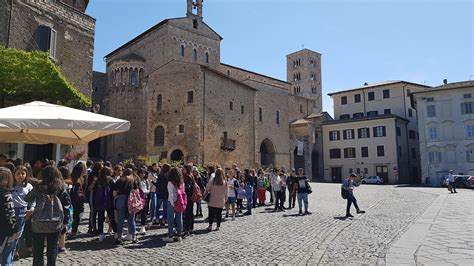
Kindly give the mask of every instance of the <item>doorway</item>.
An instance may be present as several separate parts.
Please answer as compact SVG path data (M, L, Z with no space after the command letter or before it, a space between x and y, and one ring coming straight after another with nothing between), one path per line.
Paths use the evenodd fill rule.
M263 166L275 165L275 151L274 147L272 143L269 139L265 139L261 144L260 149L260 165Z
M389 183L388 176L388 167L387 165L384 165L380 166L376 166L376 175L382 178L383 178L383 182L384 184L388 184Z

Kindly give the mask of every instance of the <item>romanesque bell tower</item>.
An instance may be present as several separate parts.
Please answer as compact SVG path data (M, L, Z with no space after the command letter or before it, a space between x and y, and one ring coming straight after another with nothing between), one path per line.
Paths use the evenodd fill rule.
M291 89L291 94L299 95L314 100L313 105L313 112L320 113L322 110L322 89L321 66L321 54L308 49L304 49L287 55L287 81L292 84Z
M203 0L187 0L187 11L186 16L188 17L192 17L202 21L203 17ZM195 12L194 14L193 10L197 10L196 14Z

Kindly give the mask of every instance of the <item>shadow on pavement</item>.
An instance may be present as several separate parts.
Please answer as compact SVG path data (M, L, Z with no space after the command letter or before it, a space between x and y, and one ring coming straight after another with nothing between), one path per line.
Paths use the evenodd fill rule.
M349 219L349 218L345 216L341 216L339 217L334 217L334 219L338 220L342 220L343 221Z
M113 249L116 247L115 242L114 244L115 240L112 236L108 236L103 242L98 242L98 238L91 239L90 241L86 242L67 242L66 247L67 249L77 251L98 250L102 250Z
M304 216L297 213L293 213L295 214L282 214L284 215L282 217L286 218L287 217L301 217L299 216L303 217Z

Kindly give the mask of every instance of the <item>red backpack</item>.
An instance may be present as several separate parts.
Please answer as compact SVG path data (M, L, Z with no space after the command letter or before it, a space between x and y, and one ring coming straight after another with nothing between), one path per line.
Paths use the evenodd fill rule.
M202 198L202 193L200 188L197 184L197 183L194 182L193 193L192 191L191 200L194 202L200 202Z
M177 188L177 199L174 207L175 211L181 213L185 211L187 206L187 196L185 192L184 184L181 184L179 188Z
M132 189L130 195L128 199L128 209L129 213L135 214L139 212L143 209L145 204L144 193L140 188L136 189Z

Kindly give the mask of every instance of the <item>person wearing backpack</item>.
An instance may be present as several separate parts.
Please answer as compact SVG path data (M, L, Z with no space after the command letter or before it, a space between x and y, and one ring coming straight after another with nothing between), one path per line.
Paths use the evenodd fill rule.
M184 165L182 171L184 179L184 185L185 191L187 198L187 205L183 217L184 236L188 236L193 234L194 226L194 211L193 209L194 205L193 196L195 189L200 190L196 183L192 174L192 165Z
M105 237L104 234L104 230L105 214L106 212L109 219L110 226L113 228L114 233L117 232L117 226L116 222L114 218L113 195L113 191L112 187L113 181L112 177L113 173L112 169L108 167L104 167L101 171L97 180L95 184L94 191L94 205L96 208L98 215L98 224L99 242L103 241Z
M10 257L11 251L6 248L9 242L17 241L19 237L19 233L17 223L17 218L15 214L14 202L12 194L11 189L13 185L13 177L11 172L8 168L4 167L0 167L0 234L0 254L2 255L2 265L6 264L6 262L3 258Z
M196 166L193 166L193 171L192 169L194 179L200 190L201 195L201 199L205 188L204 181ZM202 212L201 200L197 200L199 201L196 201L196 213L195 217L203 217Z
M150 194L151 184L149 179L147 178L149 177L148 172L146 168L143 167L138 170L137 174L139 178L140 185L140 189L143 191L144 197L144 208L140 211L140 215L141 225L140 234L145 235L146 233L147 218L149 209L150 201Z
M128 229L128 234L123 240L131 241L135 244L138 240L136 236L136 226L135 219L136 213L133 212L129 213L129 198L133 190L139 190L139 185L138 181L135 177L132 169L126 168L123 173L123 175L119 178L115 184L113 193L114 197L115 207L118 213L118 218L116 238L116 245L122 244L122 236L123 228L126 217L127 217Z
M182 233L183 229L182 218L183 213L186 209L187 205L187 198L185 190L181 171L176 167L172 167L169 173L169 179L167 187L169 197L168 198L167 214L168 228L168 236L162 240L166 242L181 241L182 239ZM174 229L176 229L177 234L174 238Z
M89 218L89 225L88 234L91 235L98 235L97 224L97 211L94 204L94 187L100 173L103 167L103 163L101 162L96 162L93 166L91 171L87 179L87 184L86 195L89 205L90 209Z
M254 189L252 177L249 169L245 169L244 171L245 185L245 194L247 202L247 211L243 214L246 215L250 215L252 214L253 200L253 191Z
M84 190L85 178L87 174L87 169L85 164L79 161L74 167L72 172L70 176L71 177L72 187L70 191L70 195L73 212L73 217L71 233L71 237L75 237L78 233L78 229L81 217L81 215L84 211L85 194Z
M32 217L33 245L33 265L44 265L44 260L43 253L45 238L47 243L47 265L55 265L58 251L58 241L61 230L65 228L69 222L69 209L71 202L68 194L64 189L64 184L61 174L58 169L52 166L47 166L39 172L39 179L42 181L30 191L25 197L26 202L36 202L36 206L33 212Z
M353 179L358 178L356 174L352 173L348 178L344 180L342 185L342 189L345 189L345 195L347 199L346 214L346 218L349 218L354 217L350 212L351 205L354 204L355 207L358 214L362 214L366 212L362 210L361 211L357 203L357 201L353 193L354 188L359 186L360 184Z

